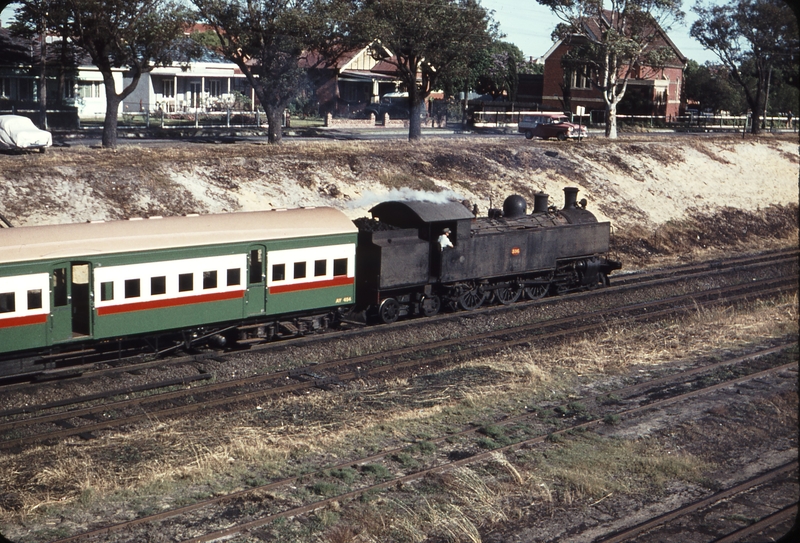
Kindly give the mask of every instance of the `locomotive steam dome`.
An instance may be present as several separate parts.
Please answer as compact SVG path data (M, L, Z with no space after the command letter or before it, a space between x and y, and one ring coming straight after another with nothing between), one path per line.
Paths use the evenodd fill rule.
M516 218L525 216L527 208L527 203L523 197L515 194L506 198L503 204L503 215L507 218Z

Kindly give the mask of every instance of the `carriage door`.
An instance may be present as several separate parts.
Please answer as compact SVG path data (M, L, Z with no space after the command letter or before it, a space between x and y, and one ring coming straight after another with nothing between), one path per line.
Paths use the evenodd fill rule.
M54 266L51 272L51 296L50 337L51 343L58 343L90 335L90 267L88 263L62 263Z
M265 312L266 288L266 277L265 273L266 257L266 251L264 246L250 246L248 253L247 288L245 293L244 306L244 317L263 315Z

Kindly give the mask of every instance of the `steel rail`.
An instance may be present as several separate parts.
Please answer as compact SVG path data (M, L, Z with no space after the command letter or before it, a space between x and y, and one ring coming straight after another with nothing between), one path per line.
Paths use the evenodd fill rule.
M605 538L596 540L597 543L620 543L633 538L640 534L671 521L702 509L720 501L725 500L768 482L798 469L798 461L795 460L759 476L754 477L740 484L688 505L679 508ZM719 543L725 541L734 542L740 538L729 539L729 536L716 541ZM760 529L741 536L757 533Z

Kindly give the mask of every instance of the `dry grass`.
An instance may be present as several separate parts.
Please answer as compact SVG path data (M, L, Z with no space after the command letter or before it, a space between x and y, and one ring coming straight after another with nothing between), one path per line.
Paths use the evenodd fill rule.
M19 495L18 506L1 510L0 522L7 527L57 514L74 516L77 511L101 511L110 505L121 510L130 507L157 510L172 500L231 490L384 448L392 443L434 436L476 420L485 420L498 410L511 413L544 399L570 398L577 377L620 374L634 366L654 366L674 360L676 356L700 357L722 348L731 348L797 333L797 298L792 296L777 303L755 302L739 309L702 310L683 320L642 326L611 326L598 338L576 338L566 345L508 353L462 365L463 369L497 374L497 382L451 382L449 391L430 390L410 380L358 385L336 394L320 393L282 398L239 413L220 413L196 421L184 420L159 423L108 436L88 445L72 442L0 458L0 480ZM673 477L694 478L703 465L690 457L665 457L661 452L649 450L645 443L603 442L584 437L558 445L558 461L533 457L522 463L496 457L492 463L498 473L488 480L467 469L449 476L444 487L450 497L415 510L394 525L407 527L409 540L416 540L410 530L434 533L419 526L440 526L440 537L470 542L476 525L503 520L503 499L521 493L537 503L569 503L577 500L598 499L608 493L640 493Z

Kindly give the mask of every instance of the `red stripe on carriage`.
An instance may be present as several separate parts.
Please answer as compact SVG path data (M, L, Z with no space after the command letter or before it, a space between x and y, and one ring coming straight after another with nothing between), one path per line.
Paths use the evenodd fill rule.
M351 285L354 283L354 277L338 276L329 280L282 285L269 287L269 294L275 294L317 289Z
M47 314L38 314L36 315L30 315L22 317L0 319L0 328L7 328L47 323Z
M244 290L236 290L234 291L220 292L202 295L173 298L168 298L143 302L100 307L97 308L97 314L101 316L121 313L181 306L235 299L244 297Z

